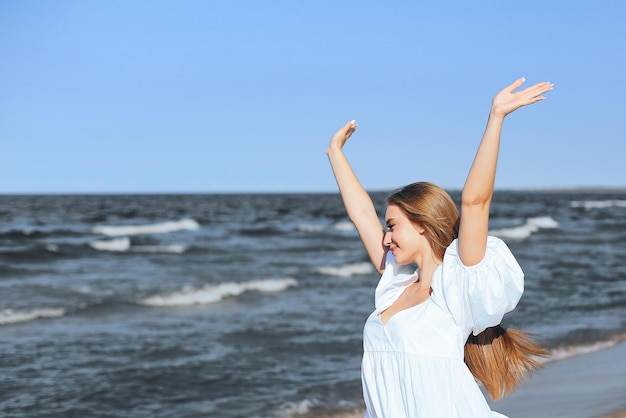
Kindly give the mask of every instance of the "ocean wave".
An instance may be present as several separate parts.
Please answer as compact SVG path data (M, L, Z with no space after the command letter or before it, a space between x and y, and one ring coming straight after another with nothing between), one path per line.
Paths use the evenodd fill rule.
M152 246L131 246L129 250L133 252L152 253L159 253L182 254L187 250L187 246L181 245L156 245Z
M372 273L374 269L371 263L367 262L359 262L361 263L356 263L339 266L333 266L319 267L315 270L319 273L326 275L346 278L355 276L360 275L366 275Z
M108 240L99 240L90 242L89 246L97 250L102 251L124 252L129 250L131 244L129 237L125 237Z
M341 231L352 231L356 229L353 223L348 221L341 221L343 222L338 222L333 225L333 229Z
M60 249L58 245L56 244L49 244L45 247L47 251L54 253L59 253L60 251Z
M10 309L0 310L0 325L12 324L16 323L29 321L42 318L51 318L63 316L65 313L65 309L58 309L51 308L47 309L37 309L25 311L17 311Z
M603 350L610 348L626 340L626 333L620 333L622 334L617 334L606 340L594 342L589 344L572 345L568 346L562 346L551 349L547 357L537 359L539 362L544 364L553 361L562 360Z
M153 306L187 306L209 304L218 302L226 298L236 296L248 291L275 292L279 292L293 286L297 286L298 282L294 279L290 278L284 278L282 279L276 279L258 280L246 282L227 282L216 285L212 285L199 288L185 287L181 291L165 295L157 295L142 299L136 302L142 305Z
M127 237L122 237L109 240L99 240L90 242L88 246L100 251L125 252L154 253L182 254L187 250L187 246L181 245L151 245L137 246L131 245L131 240Z
M195 230L199 229L199 223L192 219L182 219L182 220L143 225L115 226L99 226L92 228L92 232L109 236L135 235L146 234L159 234L179 231L184 230Z
M497 237L518 240L524 240L540 229L553 229L558 228L559 223L549 216L544 217L540 217L528 218L525 224L514 227L494 230L490 230L489 234Z
M578 201L574 201L570 202L570 206L576 208L584 208L585 210L600 209L608 208L613 207L626 207L626 200L621 200L613 199L611 200L596 200Z
M288 402L283 405L280 409L274 412L273 417L278 418L291 418L301 416L310 412L312 407L317 406L320 402L316 399L306 399L299 402Z
M296 228L297 231L304 232L319 232L325 230L324 226L320 225L316 225L305 224L301 225L298 225Z

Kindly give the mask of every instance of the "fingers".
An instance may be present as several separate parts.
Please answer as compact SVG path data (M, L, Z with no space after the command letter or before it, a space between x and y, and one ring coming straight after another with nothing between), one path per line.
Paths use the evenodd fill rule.
M540 82L530 87L525 90L528 94L542 94L547 92L553 89L553 84L549 82Z
M526 94L542 94L552 90L554 85L549 82L541 82L527 88L523 92ZM511 93L515 90L522 86L522 85L526 80L523 76L515 81L504 90L506 90Z
M506 90L507 90L510 92L512 92L518 88L525 82L525 78L523 77L521 77L513 82L512 84L508 86Z
M331 139L331 145L333 144L338 145L341 149L354 132L357 126L356 121L352 119L343 126L335 133Z
M545 99L543 94L553 89L553 84L549 82L541 82L533 85L523 90L513 91L519 88L525 82L525 78L521 77L496 95L492 102L492 114L501 116L505 116L519 108Z
M542 82L534 85L530 87L523 92L526 98L529 103L535 103L538 101L544 100L546 97L542 95L552 90L554 85L549 82Z
M353 119L345 124L343 128L342 128L345 133L348 137L356 130L357 124L355 120Z

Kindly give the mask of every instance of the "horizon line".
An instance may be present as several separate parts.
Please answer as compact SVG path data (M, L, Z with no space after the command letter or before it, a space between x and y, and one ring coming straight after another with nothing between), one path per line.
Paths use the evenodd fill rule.
M226 195L249 194L255 195L306 194L339 194L339 190L258 190L204 191L171 191L164 190L160 191L0 191L0 196L62 196L101 195L105 196L120 195ZM621 193L626 192L626 186L557 186L553 187L509 187L495 188L494 192L614 192ZM398 187L386 189L379 188L365 189L369 193L381 193L393 191ZM449 192L461 192L462 188L453 188L443 187L443 189Z

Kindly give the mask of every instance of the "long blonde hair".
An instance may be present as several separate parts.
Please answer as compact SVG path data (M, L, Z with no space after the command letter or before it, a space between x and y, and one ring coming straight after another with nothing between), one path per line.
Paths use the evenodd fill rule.
M493 399L497 400L511 393L535 369L542 365L534 358L547 355L547 351L539 346L529 335L521 331L505 329L499 325L487 329L477 336L470 335L464 347L464 360L474 377L479 380ZM401 209L412 223L425 229L432 249L437 257L442 260L446 249L458 235L459 212L450 195L438 186L427 182L416 182L397 190L387 197L387 204L396 206Z

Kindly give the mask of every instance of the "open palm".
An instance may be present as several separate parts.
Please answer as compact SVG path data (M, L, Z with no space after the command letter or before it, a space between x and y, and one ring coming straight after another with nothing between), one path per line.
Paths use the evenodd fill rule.
M504 117L519 108L528 105L532 104L545 99L542 95L553 89L553 84L549 82L541 82L520 91L514 92L517 89L525 82L525 78L520 78L507 87L502 90L493 98L492 105L492 114Z

